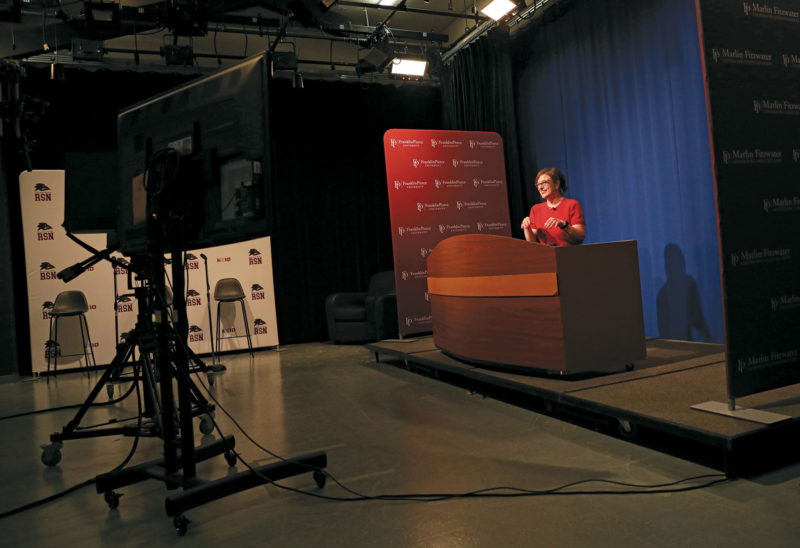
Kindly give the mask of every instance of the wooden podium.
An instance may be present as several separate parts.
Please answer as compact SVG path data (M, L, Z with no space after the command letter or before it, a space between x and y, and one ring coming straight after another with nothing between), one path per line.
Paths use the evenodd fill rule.
M500 236L469 234L445 239L438 244L428 258L428 280L435 345L444 352L460 359L482 365L525 370L542 370L567 374L620 371L646 355L645 346L637 245L636 240L562 247L553 247Z

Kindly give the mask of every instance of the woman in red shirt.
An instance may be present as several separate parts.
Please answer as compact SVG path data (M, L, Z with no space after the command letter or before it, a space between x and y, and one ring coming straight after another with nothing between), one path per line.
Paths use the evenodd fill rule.
M563 197L562 193L567 191L566 180L562 172L556 168L548 168L540 171L536 177L536 187L544 201L536 204L531 208L530 216L523 219L521 225L527 241L560 246L581 244L585 237L585 219L581 206L577 200Z

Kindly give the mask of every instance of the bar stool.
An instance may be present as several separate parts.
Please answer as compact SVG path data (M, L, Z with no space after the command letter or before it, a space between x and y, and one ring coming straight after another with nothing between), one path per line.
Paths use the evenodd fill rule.
M253 357L253 352L247 314L245 304L245 294L239 281L235 278L223 278L216 282L214 293L214 299L218 302L217 309L216 334L216 346L218 354L220 350L220 339L241 337L243 335L236 335L221 337L220 325L221 321L220 311L222 303L232 303L238 301L240 304L243 316L246 336L248 347L251 357Z
M57 364L60 353L60 345L58 341L58 323L62 317L78 316L81 334L83 354L88 377L89 373L89 355L86 350L86 343L88 339L92 365L96 367L92 344L85 314L88 310L88 305L84 293L80 291L63 291L57 295L54 305L50 314L50 323L47 358L48 357L47 372L50 373L51 358L53 358L53 373L57 373ZM81 354L70 354L61 357L68 356Z

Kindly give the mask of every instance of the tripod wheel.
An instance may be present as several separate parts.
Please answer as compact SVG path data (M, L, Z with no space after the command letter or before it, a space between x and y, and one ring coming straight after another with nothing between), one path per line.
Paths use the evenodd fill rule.
M47 466L50 467L54 466L58 464L62 458L62 454L60 450L56 449L52 450L45 449L42 454L41 459L42 463Z
M104 500L108 505L110 509L116 509L119 505L119 500L123 494L118 494L113 491L109 491L104 493Z
M181 514L177 516L173 519L173 524L178 535L180 536L184 536L188 530L188 526L190 522L186 517Z
M315 470L313 473L313 478L318 488L323 488L326 484L326 474L319 470Z
M212 419L208 416L204 416L201 420L199 424L199 429L202 434L209 434L214 431L214 424Z

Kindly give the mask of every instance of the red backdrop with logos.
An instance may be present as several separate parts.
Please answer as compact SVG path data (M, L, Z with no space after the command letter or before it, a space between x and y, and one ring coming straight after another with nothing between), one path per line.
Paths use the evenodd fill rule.
M385 133L384 142L397 293L399 336L431 332L432 326L429 298L427 291L427 257L439 241L454 235L472 233L511 236L503 145L500 135L493 132L392 129Z

